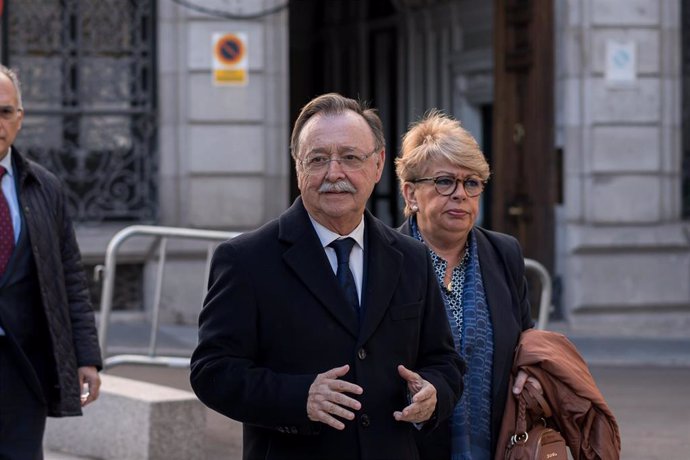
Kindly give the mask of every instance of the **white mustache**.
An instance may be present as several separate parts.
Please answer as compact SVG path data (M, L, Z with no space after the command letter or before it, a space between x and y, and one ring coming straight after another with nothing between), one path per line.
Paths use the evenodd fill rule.
M336 192L341 192L356 193L357 191L355 187L347 180L343 179L335 182L328 182L324 181L321 185L318 190L319 193Z

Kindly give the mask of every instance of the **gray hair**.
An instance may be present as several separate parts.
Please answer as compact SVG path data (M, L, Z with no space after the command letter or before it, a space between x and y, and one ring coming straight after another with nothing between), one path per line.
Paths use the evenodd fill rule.
M15 70L9 68L1 64L0 65L0 73L8 77L14 86L16 92L18 104L18 109L23 110L23 107L21 91L21 87L19 79Z
M382 149L385 145L385 141L382 123L375 109L368 108L365 103L353 99L347 98L337 93L328 93L317 97L309 102L302 108L293 128L291 139L291 154L298 166L299 164L299 139L301 132L309 119L316 115L321 114L332 115L344 113L345 111L350 110L362 116L371 129L374 139L376 151Z

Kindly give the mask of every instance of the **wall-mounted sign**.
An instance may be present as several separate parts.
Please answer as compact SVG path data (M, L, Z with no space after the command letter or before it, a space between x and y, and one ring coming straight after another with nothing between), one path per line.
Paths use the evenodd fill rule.
M629 41L623 42L612 40L606 41L606 55L605 78L608 83L631 83L635 81L637 77L636 72L636 47L634 41Z
M212 37L213 57L213 83L218 86L229 85L245 85L248 83L247 46L247 34L240 32L234 33L214 33Z

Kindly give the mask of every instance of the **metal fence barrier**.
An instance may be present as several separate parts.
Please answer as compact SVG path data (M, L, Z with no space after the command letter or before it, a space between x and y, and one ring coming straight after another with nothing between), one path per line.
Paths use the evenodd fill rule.
M160 356L156 354L159 322L161 294L167 253L167 243L170 238L208 241L205 269L203 273L201 299L205 296L206 281L209 275L210 263L214 248L217 243L239 236L242 232L231 232L186 228L134 225L125 228L114 235L107 247L104 266L99 266L95 268L103 276L103 284L100 308L99 340L105 369L124 364L133 364L156 365L172 367L189 367L190 357ZM158 266L152 311L148 351L147 355L137 354L123 354L108 356L108 331L111 315L116 272L118 251L125 241L134 236L148 236L158 239ZM539 279L541 291L538 317L536 323L536 329L546 329L551 308L552 288L550 275L543 265L532 259L525 259L525 271L535 273Z
M127 227L115 234L108 244L105 257L105 266L100 266L95 269L103 276L103 284L100 309L99 341L105 369L121 364L149 364L173 367L189 367L189 358L169 356L160 356L156 354L160 309L161 294L167 254L167 243L170 238L209 241L206 258L205 268L203 276L201 298L205 297L205 288L209 273L211 259L214 247L218 243L238 236L241 232L232 232L184 228L156 226L135 225ZM111 314L116 272L118 251L125 241L134 236L147 236L156 238L158 242L158 267L151 316L151 322L148 351L147 355L124 354L112 356L108 356L107 346L108 331Z
M536 260L525 258L525 268L527 272L533 272L539 279L541 293L540 296L539 311L535 327L538 329L542 330L546 329L552 305L552 280L546 268Z

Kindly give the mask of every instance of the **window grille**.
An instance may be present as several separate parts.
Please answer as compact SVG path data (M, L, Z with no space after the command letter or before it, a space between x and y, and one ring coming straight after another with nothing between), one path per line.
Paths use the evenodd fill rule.
M57 174L66 184L69 206L76 221L89 222L118 221L155 221L157 212L157 146L155 42L156 30L155 0L10 0L5 2L3 18L2 57L5 64L17 70L21 81L25 116L22 130L15 143L19 150Z

